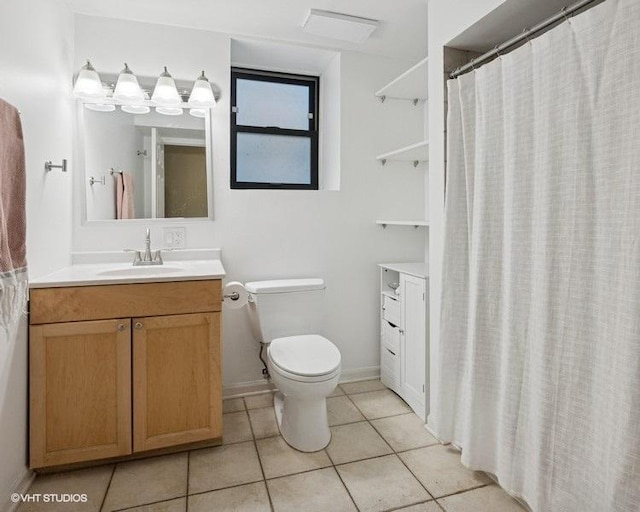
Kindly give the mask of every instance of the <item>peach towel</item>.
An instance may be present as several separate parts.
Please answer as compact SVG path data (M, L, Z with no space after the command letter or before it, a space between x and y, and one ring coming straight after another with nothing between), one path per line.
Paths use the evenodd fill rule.
M116 219L131 219L135 218L134 191L134 185L133 176L128 171L124 171L117 174L116 181Z

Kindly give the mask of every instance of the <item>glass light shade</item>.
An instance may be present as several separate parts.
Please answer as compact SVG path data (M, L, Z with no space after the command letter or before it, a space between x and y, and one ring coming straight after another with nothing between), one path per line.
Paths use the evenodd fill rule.
M94 69L89 61L87 61L87 65L83 66L76 79L74 86L73 93L76 98L91 100L99 100L105 98L106 94L102 86L101 80L98 73Z
M201 75L195 82L188 101L189 105L195 107L211 107L215 106L216 102L211 86L203 71Z
M84 106L86 108L93 111L104 112L111 112L115 111L115 105L110 104L96 103L85 103Z
M206 114L206 109L192 108L189 110L189 114L194 117L201 118L205 118Z
M161 107L179 107L182 102L181 98L176 88L175 82L165 67L163 72L157 80L151 99L157 105Z
M127 113L134 114L146 114L150 112L150 108L148 106L142 105L122 105L121 108L122 111Z
M144 93L140 87L137 79L125 62L125 67L119 74L113 96L113 99L121 103L138 103L144 100Z
M160 114L172 116L178 116L183 114L183 109L179 107L156 107L156 112Z

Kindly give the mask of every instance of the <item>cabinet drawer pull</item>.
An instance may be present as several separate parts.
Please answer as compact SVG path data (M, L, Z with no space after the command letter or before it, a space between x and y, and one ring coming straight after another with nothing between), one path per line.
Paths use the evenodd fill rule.
M385 347L388 352L394 356L396 356L396 353L395 353L388 348Z
M125 330L125 325L121 323L117 325L117 330L121 332Z
M142 329L143 328L143 324L140 322L136 322L135 325L135 329L138 330Z

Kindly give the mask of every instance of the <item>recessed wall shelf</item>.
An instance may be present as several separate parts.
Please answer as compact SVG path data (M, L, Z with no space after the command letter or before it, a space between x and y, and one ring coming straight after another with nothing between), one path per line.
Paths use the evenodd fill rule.
M376 92L375 95L382 103L387 99L411 100L416 106L420 101L426 101L428 88L427 83L428 75L427 66L428 58L425 58L419 62Z
M413 163L414 167L417 167L420 162L428 160L428 141L425 140L399 149L376 156L376 159L384 165L389 161L408 161Z
M385 230L387 226L412 226L416 229L420 227L425 227L429 225L428 221L422 220L377 220L375 224L381 225Z

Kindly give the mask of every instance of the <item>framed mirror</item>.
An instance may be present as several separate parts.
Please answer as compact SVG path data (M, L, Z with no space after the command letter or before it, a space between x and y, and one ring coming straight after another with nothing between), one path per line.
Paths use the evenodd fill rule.
M132 219L212 219L212 162L210 109L183 109L172 109L176 115L161 114L154 110L143 114L126 112L116 105L87 105L77 101L78 119L79 156L83 175L85 221L124 221ZM105 111L94 109L104 107Z

